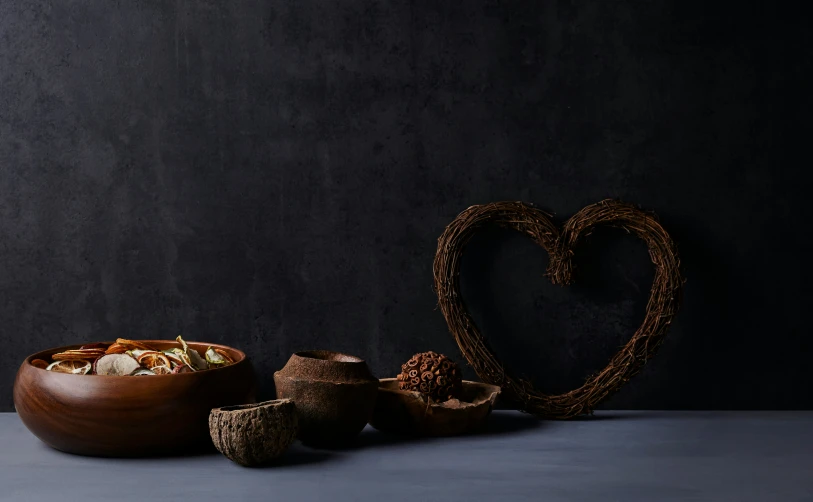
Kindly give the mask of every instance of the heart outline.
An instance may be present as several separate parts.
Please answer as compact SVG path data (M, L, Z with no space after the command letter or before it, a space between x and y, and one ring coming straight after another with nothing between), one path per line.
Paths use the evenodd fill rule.
M568 419L593 412L595 407L616 391L640 371L661 345L681 302L683 280L676 246L654 213L646 212L631 204L612 199L606 199L585 207L569 218L560 231L548 214L528 204L507 201L472 206L462 212L448 225L439 239L433 267L435 287L439 305L450 331L464 356L480 378L487 383L501 386L505 397L516 404L522 410L546 419ZM546 275L554 284L567 285L572 283L574 272L572 260L576 244L597 226L606 225L621 228L645 241L656 269L644 320L627 343L612 358L605 368L587 378L582 386L559 395L548 395L536 390L530 382L513 377L496 356L468 312L459 291L459 272L462 254L467 243L481 227L494 224L526 234L547 251L550 259Z

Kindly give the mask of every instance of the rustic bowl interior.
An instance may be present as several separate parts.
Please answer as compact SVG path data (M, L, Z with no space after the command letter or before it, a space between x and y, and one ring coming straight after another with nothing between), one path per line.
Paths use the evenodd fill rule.
M479 382L463 381L463 392L459 399L453 399L439 403L429 401L427 397L419 392L400 390L398 381L394 378L380 379L378 400L370 423L374 428L386 432L423 436L450 436L474 432L483 428L492 409L494 401L500 392L499 387Z
M310 351L297 352L296 355L300 357L314 359L339 362L346 362L353 363L364 362L363 359L350 355L335 352L318 350Z
M275 407L283 404L293 402L289 399L275 399L256 403L227 406L218 408L215 410L222 412L231 412L258 408L262 408Z
M491 399L497 387L477 382L464 381L461 394L459 400L464 403L476 403ZM399 389L399 383L395 378L380 379L379 388L380 391L411 395L420 395L420 393L413 391L405 391ZM442 404L444 403L436 403L435 405Z

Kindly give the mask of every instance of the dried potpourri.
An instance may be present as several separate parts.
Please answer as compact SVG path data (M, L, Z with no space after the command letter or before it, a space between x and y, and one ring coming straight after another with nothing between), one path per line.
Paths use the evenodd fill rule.
M82 375L87 374L91 371L92 363L88 361L76 360L61 360L53 363L46 367L46 370L55 372L77 374Z
M41 359L35 359L31 361L31 365L42 369L46 369L49 365L50 364L46 361Z
M190 348L180 335L176 339L181 347L163 350L159 350L141 342L120 338L111 344L94 343L84 345L77 349L71 349L53 355L51 363L41 359L31 361L32 365L50 371L75 374L87 374L117 376L148 376L187 373L230 365L235 362L227 352L218 348L208 347L203 357L194 349Z

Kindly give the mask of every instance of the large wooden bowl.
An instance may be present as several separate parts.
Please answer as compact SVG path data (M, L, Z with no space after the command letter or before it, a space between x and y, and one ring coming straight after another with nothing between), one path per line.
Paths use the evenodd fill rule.
M51 349L31 355L23 362L17 374L13 391L15 407L23 422L34 435L53 448L74 454L115 457L182 455L212 446L208 428L209 413L213 408L255 402L255 377L244 352L221 345L189 342L189 346L203 354L208 346L225 350L236 362L230 366L191 373L154 376L119 376L77 375L52 372L30 365L33 359L49 360L52 354L80 346L76 345ZM159 349L178 347L177 341L149 340L143 342Z

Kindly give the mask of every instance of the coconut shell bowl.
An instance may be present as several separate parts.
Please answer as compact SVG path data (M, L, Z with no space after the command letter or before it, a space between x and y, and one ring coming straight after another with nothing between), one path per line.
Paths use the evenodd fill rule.
M399 381L394 378L380 379L378 396L370 423L376 429L384 432L417 436L452 436L477 432L485 428L490 413L500 390L498 386L477 382L463 380L461 393L458 399L451 399L444 402L436 402L419 392L399 389Z
M259 403L216 408L212 410L209 419L210 434L215 447L225 456L236 463L243 466L261 465L272 461L284 453L296 437L298 430L298 417L295 403L287 398Z
M320 447L334 447L348 444L358 435L368 422L372 413L378 390L378 381L371 373L365 361L355 356L323 350L315 350L294 353L284 368L273 375L278 399L290 399L294 401L299 418L299 439L306 445Z
M55 449L74 454L109 457L125 457L181 455L212 448L208 419L212 408L255 402L255 376L243 351L221 345L189 342L188 346L203 354L209 346L224 351L235 361L232 365L194 372L144 377L70 374L48 371L30 364L35 359L49 360L53 354L80 347L78 345L51 349L34 354L25 359L17 374L13 391L15 407L22 421L35 436ZM177 348L178 342L166 340L142 341L159 350Z

